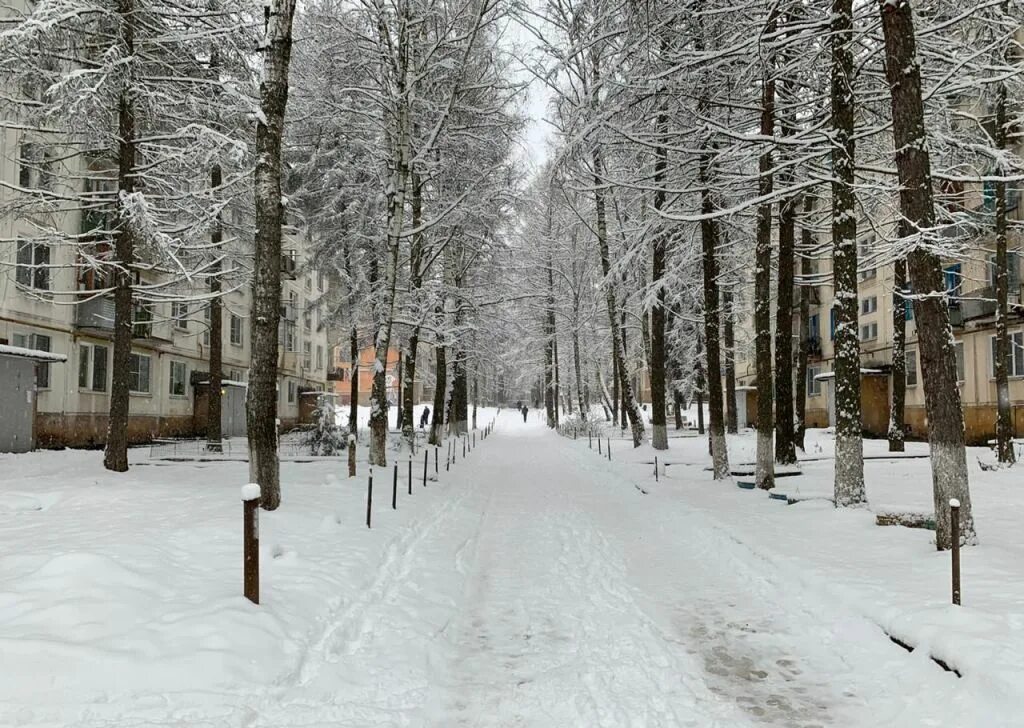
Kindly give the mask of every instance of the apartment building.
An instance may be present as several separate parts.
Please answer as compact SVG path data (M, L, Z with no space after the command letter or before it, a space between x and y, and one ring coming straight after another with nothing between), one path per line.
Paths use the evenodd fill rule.
M353 369L348 345L339 345L332 348L332 368L327 377L331 382L331 388L338 398L338 405L348 405L352 401L352 377ZM433 346L421 342L418 347L416 371L413 384L414 403L432 403L434 394L435 364ZM376 356L376 350L371 346L366 346L359 353L358 384L358 405L369 406ZM399 349L389 346L385 370L388 402L395 405L399 400L399 391L402 375Z
M0 215L0 239L10 241L0 246L0 345L26 351L37 360L32 402L35 444L44 447L100 445L105 441L111 382L113 302L99 267L87 265L82 256L101 255L110 244L99 242L91 249L81 244L91 232L104 227L95 210L68 209L41 215L37 212ZM137 443L160 437L183 437L204 435L210 343L209 293L205 283L174 283L159 274L139 276L138 286L160 292L135 305L131 362L130 442ZM299 226L285 229L279 371L279 418L284 429L299 421L302 394L326 388L330 344L321 311L328 280L309 264L310 234ZM250 355L250 292L245 262L252 255L241 248L237 253L240 283L223 297L223 357L225 434L244 434L244 398ZM9 209L23 189L48 185L49 190L96 182L64 165L49 164L35 152L44 147L38 134L12 123L0 128L0 180L0 206ZM80 236L76 243L55 243L37 233L43 228Z
M947 295L955 342L960 394L963 406L967 441L975 445L995 438L996 396L994 373L995 307L994 274L995 243L991 220L994 207L994 187L987 185L980 189L957 189L952 205L961 221L944 229L944 233L966 241L963 256L943 261ZM861 403L864 432L870 436L883 437L887 433L892 382L894 272L891 262L875 263L885 257L880 239L893 236L893 224L860 225L859 242L858 306L861 355ZM806 391L806 421L809 427L826 427L834 424L834 321L830 258L813 261L813 285L809 318L802 330L794 329L794 352L801 338L807 341L810 353L806 381L793 383ZM1024 313L1020 251L1024 238L1019 229L1008 236L1009 266L1010 397L1015 433L1024 436ZM921 364L917 353L917 330L911 305L903 305L906 328L906 396L905 427L911 437L924 438L927 432ZM736 356L737 403L741 424L754 425L758 392L752 347L739 347ZM1019 226L1024 220L1020 190L1014 189L1008 193L1008 219ZM742 340L752 340L752 319L745 315L738 320ZM796 365L788 372L795 377Z

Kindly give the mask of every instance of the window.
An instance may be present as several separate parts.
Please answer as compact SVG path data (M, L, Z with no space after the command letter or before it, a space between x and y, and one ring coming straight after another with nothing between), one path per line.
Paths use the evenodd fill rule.
M185 363L171 360L170 366L169 394L173 396L185 396L186 392L187 367Z
M152 338L152 324L153 316L151 304L143 303L133 303L133 327L132 334L133 338Z
M806 389L808 397L820 396L821 392L821 381L815 378L821 373L820 367L809 367L807 369L807 376Z
M911 291L909 287L907 287L902 292L894 291L893 296L894 309L899 303L902 300L904 308L904 317L905 321L909 321L913 319L913 301L909 296L911 295Z
M107 392L107 361L108 350L106 346L87 344L80 344L79 349L79 358L78 385L81 390L99 392Z
M1019 263L1017 253L1013 251L1007 251L1007 285L1008 291L1012 293L1016 291L1020 286ZM996 285L996 256L992 255L989 259L989 285L994 289Z
M311 364L312 363L311 356L311 343L307 340L303 345L303 365L306 370L312 369Z
M965 381L964 350L964 342L954 342L954 349L957 377L957 381L961 382Z
M12 337L12 342L14 346L48 352L51 352L51 337L46 335L36 334L21 334L15 333ZM49 389L50 383L50 365L46 362L39 362L36 366L36 385L37 389Z
M172 302L172 318L174 322L174 328L181 330L188 330L188 304L185 302Z
M325 288L325 275L321 272L318 271L317 276L317 288L319 292L324 292Z
M868 341L878 339L878 322L872 322L872 323L861 325L860 330L860 341Z
M312 275L308 273L305 277L305 290L308 292L312 290Z
M1008 349L1007 368L1008 376L1015 377L1024 376L1024 332L1008 333ZM991 371L993 378L995 375L996 347L997 339L994 335L991 339L991 355L992 366Z
M834 308L830 308L830 340L834 340L836 325L837 324L836 317L836 311Z
M150 394L150 386L151 356L133 353L130 354L128 382L130 391L139 394Z
M296 400L297 392L297 388L295 382L292 380L287 380L287 400L288 404L294 404Z
M240 382L244 381L244 376L242 371L237 369L228 369L228 379L231 381Z
M230 316L230 342L232 345L241 346L243 337L242 328L242 321L239 316L232 314Z
M905 353L906 375L906 386L911 387L916 386L918 382L917 373L917 354L916 350L907 350Z
M322 345L317 345L316 352L316 369L318 370L323 369L324 364L323 353L323 349Z
M290 321L283 321L283 335L284 347L286 352L293 352L297 351L296 344L296 328L294 322Z
M858 262L860 267L866 262L871 262L872 250L875 239L875 235L870 235L858 243ZM861 268L858 277L860 281L877 278L877 268Z
M961 292L962 286L961 264L954 264L944 268L943 273L947 295L951 303L955 303Z
M820 315L816 313L808 316L806 336L810 339L816 339L819 337L820 323Z
M205 325L204 329L202 332L202 344L205 346L211 346L212 306L209 303L203 306L203 313Z
M312 325L312 316L310 311L306 311L303 315L303 324L304 330L308 332L311 331Z
M877 296L871 296L861 300L861 314L869 314L877 311Z
M17 250L16 273L16 282L22 286L42 290L50 290L50 285L49 267L50 263L50 247L45 244L19 241Z

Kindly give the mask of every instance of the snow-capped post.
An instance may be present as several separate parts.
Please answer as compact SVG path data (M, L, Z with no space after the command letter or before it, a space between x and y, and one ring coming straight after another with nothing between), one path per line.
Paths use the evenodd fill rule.
M369 468L368 477L367 503L366 512L366 524L368 528L371 528L372 498L373 472L372 464Z
M258 509L262 490L258 484L250 483L241 487L241 498L243 502L243 592L245 597L255 604L259 604L259 538Z
M427 475L429 458L429 454L427 450L424 450L423 480L423 487L426 487L427 483ZM411 479L410 481L410 490L411 488Z
M398 472L397 463L395 463L393 469L393 483L392 506L393 510L397 510L397 490Z
M960 554L960 518L959 513L960 507L960 503L958 499L954 498L949 500L950 511L952 544L951 549L952 587L952 603L959 606L961 602Z
M350 435L349 439L348 466L348 471L349 477L355 477L356 473L356 439L355 435Z

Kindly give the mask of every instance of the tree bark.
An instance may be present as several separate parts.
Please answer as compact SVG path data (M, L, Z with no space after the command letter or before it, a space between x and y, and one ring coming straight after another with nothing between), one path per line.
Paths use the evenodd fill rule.
M795 389L795 411L796 425L793 444L801 450L805 450L807 378L808 361L810 354L810 338L809 323L810 295L812 288L806 281L811 274L811 264L809 256L813 246L813 239L809 220L814 204L813 198L808 194L804 199L803 209L805 218L801 228L801 251L800 255L801 275L805 280L800 287L799 314L799 324L798 328L800 332Z
M437 343L435 347L435 384L430 434L428 442L432 445L439 445L443 439L444 411L447 382L446 350L443 344Z
M219 259L213 266L210 285L211 297L209 304L210 316L210 334L207 421L206 426L207 450L211 452L222 452L222 433L221 428L222 406L221 389L222 385L223 321L223 310L221 274L222 265ZM211 246L215 255L220 256L223 232L220 213L216 217L211 235ZM222 170L218 163L211 168L211 187L215 200L219 195L219 189L222 183Z
M757 407L757 451L755 473L756 487L767 490L774 487L774 467L773 438L774 433L771 310L772 210L770 198L773 191L772 150L767 145L759 158L758 196L764 201L758 206L756 233L754 311L756 374L758 392ZM770 58L762 70L762 90L760 124L760 135L766 139L772 139L775 129L775 94L774 61ZM765 28L766 35L773 36L777 23L777 8L773 7Z
M402 380L403 396L402 426L403 436L411 451L415 443L415 432L416 424L414 420L415 390L415 381L420 333L420 327L418 322L410 333ZM410 292L414 300L418 299L422 286L423 233L419 232L413 235L410 250ZM422 187L419 175L412 169L411 174L412 199L411 203L412 225L414 230L418 230L422 221Z
M667 288L664 281L666 271L668 230L663 229L665 221L659 220L654 234L652 254L652 283L655 293L655 299L650 314L650 358L649 365L651 392L651 407L652 447L657 450L668 450L668 441L666 415L666 326ZM666 89L660 89L662 97L656 120L656 130L658 141L655 147L654 182L655 187L653 204L659 218L666 203L665 181L668 164L668 152L665 142L668 132L668 98ZM668 43L663 30L660 44L662 53L667 53Z
M995 259L996 307L995 318L996 340L996 350L994 370L997 394L997 415L996 426L997 458L1000 463L1011 464L1016 461L1012 439L1014 435L1008 379L1008 363L1011 354L1007 328L1008 302L1007 207L1006 182L1002 180L1004 170L1001 162L997 168L1000 178L995 184L995 209L994 226L996 249ZM994 146L1001 154L1007 147L1007 90L1005 82L1000 82L996 92L995 107L995 131Z
M358 329L353 325L350 332L350 394L349 417L349 432L351 437L358 438L358 412L359 390L359 362L360 354L358 342Z
M272 8L267 6L267 29L264 48L264 77L260 87L261 115L257 123L254 192L256 215L250 373L246 400L248 441L250 457L250 480L261 486L261 507L274 511L280 504L280 477L277 447L277 408L278 328L280 319L282 227L285 219L281 188L281 151L288 92L288 77L292 44L292 24L296 0L277 0Z
M855 159L854 125L855 117L853 46L854 40L852 0L833 0L831 28L832 59L831 78L832 170L832 213L834 312L835 379L834 383L836 456L834 475L835 507L860 507L866 504L863 468L863 452L860 383L860 360L858 318L857 245L857 215L854 191Z
M888 449L892 452L904 452L905 430L906 358L905 346L906 336L906 307L908 303L904 296L907 289L907 266L905 258L898 258L894 264L894 290L892 300L892 313L893 335L891 372L892 380L892 390L888 431Z
M725 372L726 431L735 435L738 431L738 415L736 399L735 356L734 321L734 302L732 290L727 288L723 293L724 322Z
M704 316L704 334L707 362L707 385L708 389L710 444L714 479L727 479L730 472L726 443L722 395L719 328L720 324L719 289L718 281L719 269L716 253L718 245L717 221L711 217L716 209L710 187L710 155L704 154L701 158L699 172L701 188L701 228Z
M134 103L132 91L125 85L120 91L118 103L118 195L115 203L118 217L118 226L115 235L115 253L118 265L114 268L114 312L111 392L103 467L114 472L125 472L129 468L127 455L130 396L128 376L130 364L133 304L133 281L135 258L135 234L124 204L135 193L136 124ZM124 56L130 59L134 55L135 0L118 0L118 12Z
M775 461L780 464L793 464L797 461L795 448L793 374L793 302L795 255L795 210L796 200L791 196L781 201L779 212L779 247L775 347Z
M908 270L915 295L914 304L923 379L931 458L936 527L936 545L939 550L951 548L952 540L949 500L955 498L960 501L960 537L962 543L976 543L977 539L970 498L964 439L964 422L957 379L952 330L950 325L940 258L930 248L917 245L907 253ZM916 48L912 11L909 0L885 0L880 7L885 46L886 76L890 87L896 166L899 179L901 212L915 235L934 235L935 216L927 137L925 128L920 69Z

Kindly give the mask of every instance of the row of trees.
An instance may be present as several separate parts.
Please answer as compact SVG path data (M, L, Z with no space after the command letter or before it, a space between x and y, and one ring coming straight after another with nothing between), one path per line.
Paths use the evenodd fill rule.
M716 478L729 475L725 431L736 427L734 362L740 331L751 331L758 389L756 482L771 489L775 464L793 463L803 439L808 338L792 339L806 327L814 287L834 287L836 447L835 496L837 508L865 504L861 417L858 270L895 265L891 448L903 449L904 307L914 306L929 428L939 549L951 545L947 500L960 499L963 540L975 541L943 260L963 258L983 235L995 239L1000 459L1012 459L1006 374L1007 185L1020 180L1024 165L1012 150L1021 125L1022 71L1019 2L999 1L967 7L931 2L916 19L907 0L856 6L849 0L815 8L799 2L671 2L657 10L596 0L549 0L522 18L541 45L534 71L549 87L557 138L552 161L536 185L531 215L533 287L537 292L535 321L545 343L545 391L558 406L558 343L583 353L584 364L570 367L577 391L603 381L607 363L618 389L608 409L621 400L637 446L646 435L631 383L624 331L634 317L643 342L633 356L649 369L652 446L666 448L665 402L704 389L710 406L710 447ZM996 197L991 216L967 210L964 196L984 186ZM865 230L878 240L859 261ZM831 277L814 272L822 261L831 264Z

